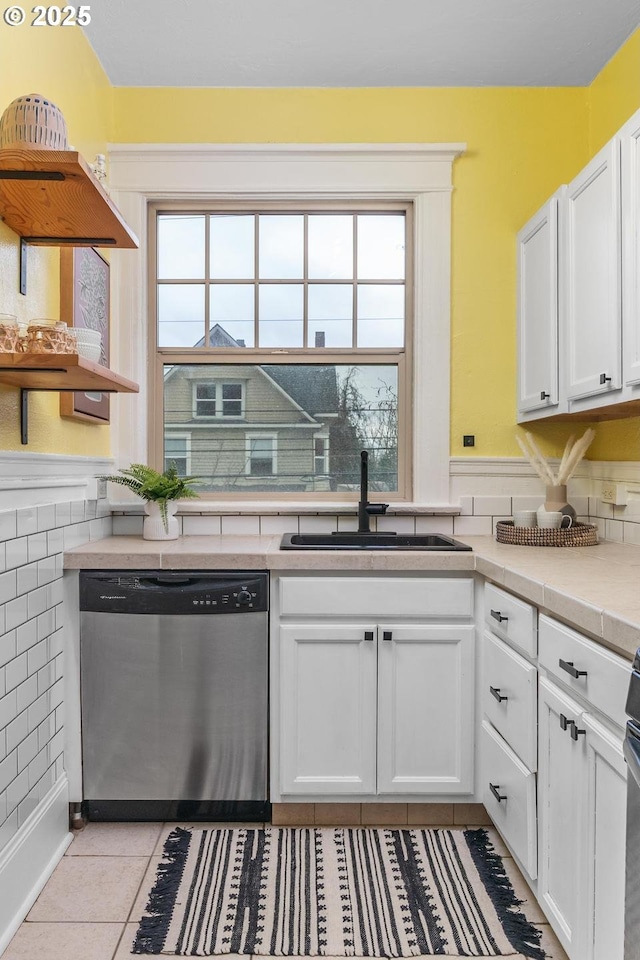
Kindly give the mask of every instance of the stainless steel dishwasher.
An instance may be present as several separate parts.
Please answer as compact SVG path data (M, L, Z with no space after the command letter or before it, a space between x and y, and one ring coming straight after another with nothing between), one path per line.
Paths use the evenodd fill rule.
M87 571L80 574L80 633L84 815L91 820L261 820L270 818L267 788L268 726L268 573L256 572L179 572L157 571Z

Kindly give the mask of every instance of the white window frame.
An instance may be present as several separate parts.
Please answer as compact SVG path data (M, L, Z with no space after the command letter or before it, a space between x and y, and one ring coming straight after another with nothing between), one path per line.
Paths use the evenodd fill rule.
M450 350L451 202L453 161L465 151L466 144L250 144L246 145L158 144L116 144L109 149L111 193L125 218L140 239L139 251L113 251L112 260L115 326L113 340L113 367L142 385L138 397L119 395L114 405L114 450L119 467L147 460L148 423L139 410L148 404L147 355L147 325L139 319L148 316L148 280L147 207L150 202L189 199L287 200L350 200L411 201L414 212L414 321L412 409L413 413L411 501L419 505L451 506L449 474L450 436Z
M186 462L185 471L186 475L191 475L191 434L184 432L175 433L168 429L167 435L169 439L186 440L185 460ZM165 456L165 461L172 459Z
M230 421L242 420L245 415L245 385L242 381L230 379L193 379L192 384L192 416L199 421L209 421L214 422L219 420ZM206 414L198 414L197 409L197 387L203 384L215 387L216 394L215 399L216 413L212 415ZM240 414L225 415L223 411L223 387L229 385L240 386L241 394L240 401Z
M278 439L277 433L254 432L245 433L245 448L246 454L245 471L245 475L251 477L257 476L276 477L278 473L277 455ZM251 441L256 439L270 439L272 442L272 473L264 475L255 475L251 473Z

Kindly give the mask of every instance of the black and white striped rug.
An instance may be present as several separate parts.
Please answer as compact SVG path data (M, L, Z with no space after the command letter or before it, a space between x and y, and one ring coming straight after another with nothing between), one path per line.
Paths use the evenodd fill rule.
M177 829L169 836L153 890L133 947L133 953L202 956L231 953L273 956L384 957L436 956L487 957L521 956L544 960L539 931L519 912L519 904L499 856L494 853L486 830L354 829L334 828Z

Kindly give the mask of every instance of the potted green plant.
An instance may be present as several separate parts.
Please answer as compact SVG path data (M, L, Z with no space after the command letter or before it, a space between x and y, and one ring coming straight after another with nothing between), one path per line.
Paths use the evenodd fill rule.
M99 478L125 486L145 501L145 518L143 528L143 538L152 540L167 539L177 539L179 535L179 527L174 515L177 509L177 500L198 497L191 484L203 482L200 478L189 476L179 476L175 463L171 463L163 474L144 464L133 464L128 468L121 468L118 475L107 475Z

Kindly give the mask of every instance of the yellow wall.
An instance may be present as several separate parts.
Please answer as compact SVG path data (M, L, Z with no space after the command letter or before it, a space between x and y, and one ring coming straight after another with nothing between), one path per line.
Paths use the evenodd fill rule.
M103 72L78 31L32 31L39 36L0 26L0 56L9 34L20 42L9 51L11 68L0 78L1 101L39 87L63 108L74 144L90 157L109 139L118 142L399 142L465 141L469 149L454 167L453 225L451 453L462 456L462 434L476 434L475 456L508 456L521 454L515 442L515 232L559 185L571 179L595 151L640 105L640 30L626 43L589 88L247 89L110 88ZM103 450L105 430L66 424L48 415L58 399L34 396L46 416L36 423L32 448L77 452L86 445ZM33 249L28 316L57 310L57 253ZM591 452L593 457L639 459L637 420L598 426L598 438ZM15 287L15 239L0 227L0 280ZM559 452L570 429L565 424L533 427L547 452ZM14 391L9 400L0 394L0 423L8 406L13 412L16 402ZM10 293L8 310L25 314L25 303L14 309L16 294ZM3 445L18 446L15 432Z
M454 167L452 278L452 373L451 454L463 456L462 434L476 434L475 456L520 455L515 440L515 232L550 194L588 160L588 100L584 88L510 88L404 89L193 90L115 89L115 139L124 142L291 142L430 142L464 141L469 149Z
M61 110L67 123L69 143L90 160L99 152L105 153L111 120L111 88L107 78L80 28L51 28L9 27L0 21L0 113L15 97L29 93L40 93L51 99ZM86 455L102 455L110 453L109 427L80 424L58 418L59 394L36 393L30 394L29 445L24 448L20 446L18 390L0 386L0 449L25 449L31 452L49 452ZM18 289L18 266L19 244L15 233L0 223L0 312L13 313L25 321L38 317L59 317L59 252L57 248L31 247L28 252L27 297L22 296Z

